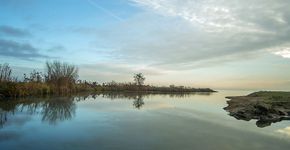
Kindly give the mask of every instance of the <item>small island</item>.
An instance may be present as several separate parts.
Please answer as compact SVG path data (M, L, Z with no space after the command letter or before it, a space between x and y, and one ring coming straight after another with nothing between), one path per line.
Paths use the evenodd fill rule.
M229 112L229 115L234 117L239 120L243 120L248 121L255 119L257 120L256 125L259 127L263 127L270 126L272 122L273 123L278 122L284 120L290 120L290 92L270 91L262 91L258 92L255 92L250 94L246 96L243 96L225 97L231 100L227 101L228 105L228 106L224 108L225 110Z

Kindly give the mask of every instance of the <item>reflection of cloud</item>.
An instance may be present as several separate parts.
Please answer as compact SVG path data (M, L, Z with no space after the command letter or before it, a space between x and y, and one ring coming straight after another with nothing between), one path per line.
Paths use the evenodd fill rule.
M176 106L166 103L156 103L158 104L154 103L147 103L145 107L147 107L144 109L164 109L169 108L173 108Z
M0 131L0 142L3 142L11 140L11 141L15 141L15 140L20 138L22 136L20 134L13 131Z
M8 110L4 111L1 107L0 110L0 129L6 126L14 126L18 128L22 127L24 125L31 120L31 116L23 114L22 113L24 112L21 112L19 113L14 110L15 109L11 110L7 111Z
M277 132L287 136L290 136L290 126L282 129L278 129Z

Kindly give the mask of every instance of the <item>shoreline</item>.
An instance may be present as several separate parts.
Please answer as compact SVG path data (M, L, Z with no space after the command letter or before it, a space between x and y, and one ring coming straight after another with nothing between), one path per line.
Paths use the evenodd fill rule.
M230 96L226 97L226 98L231 100L227 101L228 106L223 109L230 113L229 114L229 115L239 120L249 121L252 120L257 120L256 123L257 126L262 128L263 127L270 126L271 124L272 123L279 122L283 120L290 120L290 92L272 91L261 91L259 92L255 92L245 96Z
M191 94L210 95L211 93L215 93L218 92L218 91L207 88L198 88L197 90L193 90L189 91L188 90L180 91L173 91L167 90L169 91L155 90L84 90L86 91L82 90L76 92L59 94L60 93L55 93L41 94L37 94L21 96L4 96L0 94L0 100L9 99L28 98L39 98L44 97L63 96L72 96L86 93L87 94L91 95L96 94L130 94L141 95L160 94L175 94L173 95Z

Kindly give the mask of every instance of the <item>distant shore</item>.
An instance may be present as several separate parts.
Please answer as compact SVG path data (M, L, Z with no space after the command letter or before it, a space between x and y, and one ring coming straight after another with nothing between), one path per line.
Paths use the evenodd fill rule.
M253 119L257 119L256 125L259 127L264 127L268 126L272 123L278 122L284 120L290 120L290 92L283 92L265 91L261 91L259 92L255 92L250 94L246 96L243 96L225 97L231 100L227 101L228 105L228 106L224 108L225 110L229 112L229 115L234 117L239 120L243 120L248 121Z
M81 84L80 85L76 84L75 87L76 87L72 92L66 93L68 92L62 93L57 93L49 90L49 86L43 83L38 83L37 86L30 86L29 84L25 83L4 83L9 85L7 90L6 88L5 92L3 92L3 87L2 89L2 93L0 89L0 99L11 98L33 97L46 96L57 96L72 95L80 93L89 92L93 94L96 93L122 93L155 94L179 94L200 93L204 93L204 94L216 92L218 92L209 88L196 88L174 87L176 88L170 87L161 87L145 85L140 87L132 86L128 86L127 88L112 86L114 87L108 86L98 85L93 87L89 86L85 86ZM0 82L0 88L4 86L2 82L2 86ZM16 87L28 87L19 89ZM46 87L43 90L42 87Z
M28 74L24 74L23 78L19 79L12 74L12 68L7 64L0 64L0 100L9 97L17 98L20 97L41 96L52 95L69 95L81 92L99 92L103 91L116 92L145 92L150 93L154 92L165 93L175 93L198 92L217 92L209 88L196 88L181 86L172 85L168 86L156 86L148 85L144 84L146 77L141 73L137 73L133 75L133 82L127 82L123 83L112 81L111 82L99 83L95 81L88 81L79 79L78 70L77 66L62 62L56 61L51 62L46 62L45 67L45 73L34 70Z

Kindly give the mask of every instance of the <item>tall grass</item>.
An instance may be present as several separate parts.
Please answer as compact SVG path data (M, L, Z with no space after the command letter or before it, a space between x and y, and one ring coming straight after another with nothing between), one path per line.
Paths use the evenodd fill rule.
M44 73L33 70L29 75L25 74L22 81L13 80L12 74L12 70L8 64L0 65L0 97L20 97L40 95L59 94L70 94L76 91L76 82L78 78L78 69L76 66L65 63L62 63L58 61L52 62L46 62L46 72Z

